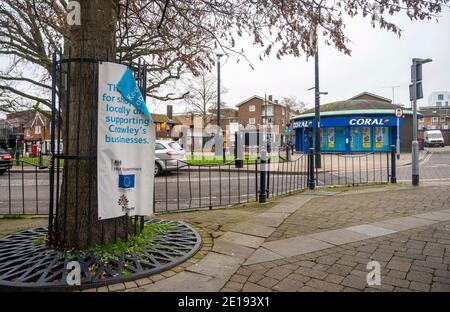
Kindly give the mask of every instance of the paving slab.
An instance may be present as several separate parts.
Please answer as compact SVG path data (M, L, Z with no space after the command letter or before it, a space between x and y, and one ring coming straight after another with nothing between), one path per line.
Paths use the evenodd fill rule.
M291 213L295 212L302 204L292 203L283 203L276 205L266 211L268 212L274 212Z
M247 247L242 245L229 242L222 240L216 240L213 247L212 251L230 256L239 258L243 260L249 257L255 250L255 249Z
M410 227L397 224L387 223L384 221L380 221L382 222L377 222L371 223L371 225L383 228L390 230L396 231L396 232L410 229Z
M266 238L270 236L275 230L275 228L258 224L258 223L251 220L248 221L240 223L230 230L232 231L255 236Z
M220 290L226 282L227 280L222 279L195 273L191 272L184 271L171 277L157 282L144 287L144 291L155 292L216 292Z
M234 232L226 232L226 233L219 237L218 239L214 240L214 244L215 243L222 241L233 243L241 245L252 248L257 248L263 243L265 239L260 237L245 234Z
M221 254L215 252L211 252L197 263L187 268L188 271L202 274L222 279L229 279L234 272L238 269L242 261L243 260L239 258Z
M308 235L309 237L323 241L335 245L340 245L355 242L369 238L371 236L343 229L337 229L339 230L334 230L316 233Z
M388 229L371 224L364 224L362 225L354 226L346 228L344 229L351 231L370 236L371 237L375 237L392 234L392 233L396 233L398 231Z
M438 222L433 220L428 220L419 218L415 218L415 217L410 216L408 217L404 217L392 219L385 220L382 222L391 224L400 225L405 227L408 229L419 227L433 224Z
M249 265L259 263L276 260L284 258L283 257L283 256L276 253L265 248L261 247L260 247L248 258L244 264L245 265Z
M261 225L272 227L277 227L282 223L283 223L285 219L289 216L289 213L283 213L265 212L267 213L262 213L256 216L251 218L251 221Z
M283 198L283 203L278 204L271 208L266 211L268 212L279 212L292 213L299 209L299 208L310 200L316 196L301 195L299 196L295 196L288 198Z
M334 246L325 242L306 236L295 237L263 243L262 247L263 247L285 257L290 257L328 248L333 247Z
M412 217L418 218L430 220L439 221L446 221L450 220L450 213L441 212L437 211L438 212L431 212L415 215Z

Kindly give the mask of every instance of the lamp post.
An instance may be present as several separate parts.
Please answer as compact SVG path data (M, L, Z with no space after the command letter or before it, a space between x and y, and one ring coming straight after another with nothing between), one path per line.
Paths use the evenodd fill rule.
M220 73L221 67L220 58L224 55L220 53L216 53L217 59L217 127L215 150L215 155L219 157L221 156L225 157L226 156L221 154L223 154L223 141L220 121L221 121L220 107L221 103L221 85L220 81L221 77L221 71Z
M412 186L419 186L419 165L418 136L418 132L417 125L418 127L417 114L417 99L423 98L422 83L422 64L428 63L432 61L431 59L425 59L413 58L413 63L411 67L411 79L412 83L410 86L410 99L412 100L413 116L413 129L412 152Z

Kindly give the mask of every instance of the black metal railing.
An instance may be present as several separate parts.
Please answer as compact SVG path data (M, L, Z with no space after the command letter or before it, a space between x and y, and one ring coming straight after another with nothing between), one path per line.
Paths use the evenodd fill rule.
M44 215L48 213L48 195L49 191L48 170L41 171L39 165L23 160L18 160L18 163L14 160L15 167L8 168L4 174L0 178L0 215Z
M390 152L358 154L353 155L333 154L321 154L321 168L314 168L314 150L306 155L297 153L291 161L269 159L261 171L261 159L245 159L242 167L236 167L233 161L216 164L193 164L180 160L158 160L164 170L155 178L154 189L154 212L164 212L182 210L231 206L238 204L259 201L261 192L265 192L265 198L291 194L308 188L312 189L317 186L340 185L356 186L361 184L396 183L396 165L395 148ZM37 165L21 160L19 165L8 171L0 178L0 215L48 214L50 184L48 171L39 169ZM59 189L57 183L61 184L64 171L61 164L59 179L54 179L55 189ZM261 186L261 175L264 175L265 186ZM54 193L54 202L61 194Z

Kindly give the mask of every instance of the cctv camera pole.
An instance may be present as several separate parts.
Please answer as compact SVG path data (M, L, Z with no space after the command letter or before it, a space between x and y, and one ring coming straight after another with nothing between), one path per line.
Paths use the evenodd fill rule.
M411 77L412 83L410 86L410 97L412 101L413 115L413 130L412 153L412 186L419 186L419 157L418 142L418 138L417 105L417 99L423 98L422 85L422 64L424 64L433 61L430 59L423 59L413 58L413 63L411 69Z

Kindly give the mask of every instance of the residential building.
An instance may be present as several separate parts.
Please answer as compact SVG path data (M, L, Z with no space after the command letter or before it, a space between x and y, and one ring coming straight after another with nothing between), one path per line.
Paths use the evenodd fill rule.
M448 91L435 91L430 94L428 98L428 105L425 107L445 107L450 108L450 92Z
M42 152L45 154L49 152L51 148L51 112L49 111L34 111L34 115L23 127L24 148L24 152L28 153L32 153L34 145L40 146Z
M24 139L24 125L29 122L33 118L35 114L35 110L25 110L27 111L22 111L10 113L7 114L5 119L0 120L0 147L6 149L10 149L14 151L18 150L22 151L23 147Z
M167 109L167 115L151 113L154 124L155 130L155 134L157 139L167 139L169 138L174 139L178 139L180 135L177 130L177 126L181 124L180 120L176 117L173 116L172 106L168 104Z
M284 136L284 130L289 123L289 117L296 114L293 112L288 112L285 106L277 100L273 99L272 95L268 95L266 99L260 96L255 95L237 104L236 106L239 110L238 117L239 115L239 124L246 128L249 126L253 126L257 128L266 124L271 130L273 126L279 126L278 130L280 134L280 141L281 145L285 141Z
M450 106L448 107L430 107L422 108L418 111L423 115L423 118L419 119L419 130L450 130Z
M258 128L261 125L277 125L283 128L286 126L286 108L277 100L273 99L272 95L269 95L266 100L260 96L255 95L237 104L238 110L239 122L242 126L247 127L248 125L252 125Z

